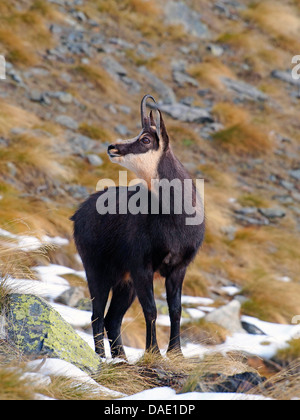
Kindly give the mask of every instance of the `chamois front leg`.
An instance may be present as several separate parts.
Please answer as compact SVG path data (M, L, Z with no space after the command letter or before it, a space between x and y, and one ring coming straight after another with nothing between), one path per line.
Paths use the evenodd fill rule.
M92 322L92 326L95 345L95 351L100 357L105 358L104 337L104 318L105 308L108 300L109 294L111 287L111 283L110 279L102 277L100 282L99 279L99 271L97 270L86 269L87 276L92 302L93 307Z
M182 293L182 286L186 271L186 268L178 270L174 270L166 279L166 284L167 300L169 308L170 319L171 323L170 341L169 343L168 352L177 351L175 352L181 353L180 332L180 325L182 313L182 307L181 303Z
M136 296L135 291L133 285L131 281L122 283L122 282L113 288L113 295L109 309L107 314L105 318L105 328L110 342L111 352L113 358L117 357L126 358L125 352L123 347L121 335L121 327L124 316L127 311L133 302Z
M132 273L132 275L136 292L144 313L146 324L146 351L148 351L156 353L160 353L157 341L156 332L156 328L157 310L154 296L153 283L153 278L154 274L152 270L143 270Z

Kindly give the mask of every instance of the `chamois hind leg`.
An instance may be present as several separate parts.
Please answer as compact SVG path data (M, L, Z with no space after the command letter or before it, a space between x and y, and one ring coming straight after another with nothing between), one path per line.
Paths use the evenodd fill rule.
M121 282L113 288L113 294L109 309L107 314L105 318L105 328L110 342L111 350L112 357L126 357L125 352L123 346L121 335L121 329L122 321L126 312L132 304L136 296L132 281Z
M148 351L156 353L160 353L157 341L156 334L156 328L157 310L154 296L153 283L153 278L154 274L152 270L138 270L134 273L132 275L136 292L144 313L146 324L146 351Z
M182 296L182 286L186 271L186 268L178 270L174 270L166 279L166 284L167 300L169 308L170 319L171 323L170 341L169 343L168 352L176 352L181 353L180 332L180 324L182 312L181 298Z
M108 299L109 294L111 287L111 282L109 279L105 279L99 272L90 270L86 270L92 303L93 307L92 322L92 326L95 345L95 351L100 357L105 358L104 337L104 315L106 306Z

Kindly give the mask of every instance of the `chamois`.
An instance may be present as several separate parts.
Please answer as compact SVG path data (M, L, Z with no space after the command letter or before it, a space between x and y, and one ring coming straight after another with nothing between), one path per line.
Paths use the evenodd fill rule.
M118 211L121 203L121 191L128 193L125 199L130 200L134 194L132 188L122 187L115 188L117 196L117 212L101 214L97 210L97 201L112 188L107 188L90 196L81 206L71 219L74 223L74 239L85 268L93 306L92 325L96 351L101 357L105 357L104 342L104 328L109 340L113 357L125 357L121 336L121 325L125 314L137 296L142 307L146 323L146 351L159 352L156 335L157 310L154 297L153 282L155 272L165 278L166 293L171 323L170 340L168 350L181 352L180 337L181 305L182 287L187 268L195 257L203 241L205 228L204 213L199 224L187 224L186 219L188 214L184 209L180 215L174 208L175 187L169 195L170 205L170 214L166 214L162 201L161 188L154 188L152 181L166 180L170 182L179 179L179 186L183 186L186 180L190 180L192 200L194 204L197 191L191 177L173 153L164 121L161 112L156 104L157 119L155 120L153 111L147 116L146 104L148 99L155 101L151 95L145 95L141 105L142 131L135 139L119 141L107 148L110 160L134 172L140 179L145 181L149 210L132 214ZM159 210L151 214L149 202L158 201ZM110 291L112 291L112 298L106 316L105 311ZM203 205L196 207L195 214L203 211ZM182 192L180 199L181 205L184 199Z

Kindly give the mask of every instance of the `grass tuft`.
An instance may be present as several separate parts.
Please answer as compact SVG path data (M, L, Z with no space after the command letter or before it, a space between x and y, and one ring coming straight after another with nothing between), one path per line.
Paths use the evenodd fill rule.
M216 133L212 136L216 144L221 147L225 151L240 156L257 156L262 154L266 154L271 148L271 144L269 140L267 135L259 129L253 125L245 123L243 124L237 124L224 129Z

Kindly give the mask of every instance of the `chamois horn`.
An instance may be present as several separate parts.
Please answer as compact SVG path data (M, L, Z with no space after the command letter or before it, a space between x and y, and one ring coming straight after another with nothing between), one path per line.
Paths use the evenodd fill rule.
M149 117L147 117L147 112L146 108L147 100L150 99L155 103L155 107L158 112L159 112L157 103L153 96L148 94L149 95L145 95L141 103L141 117L142 127L145 128L148 124L149 126ZM158 118L156 122L156 126L158 137L160 133L160 119Z

